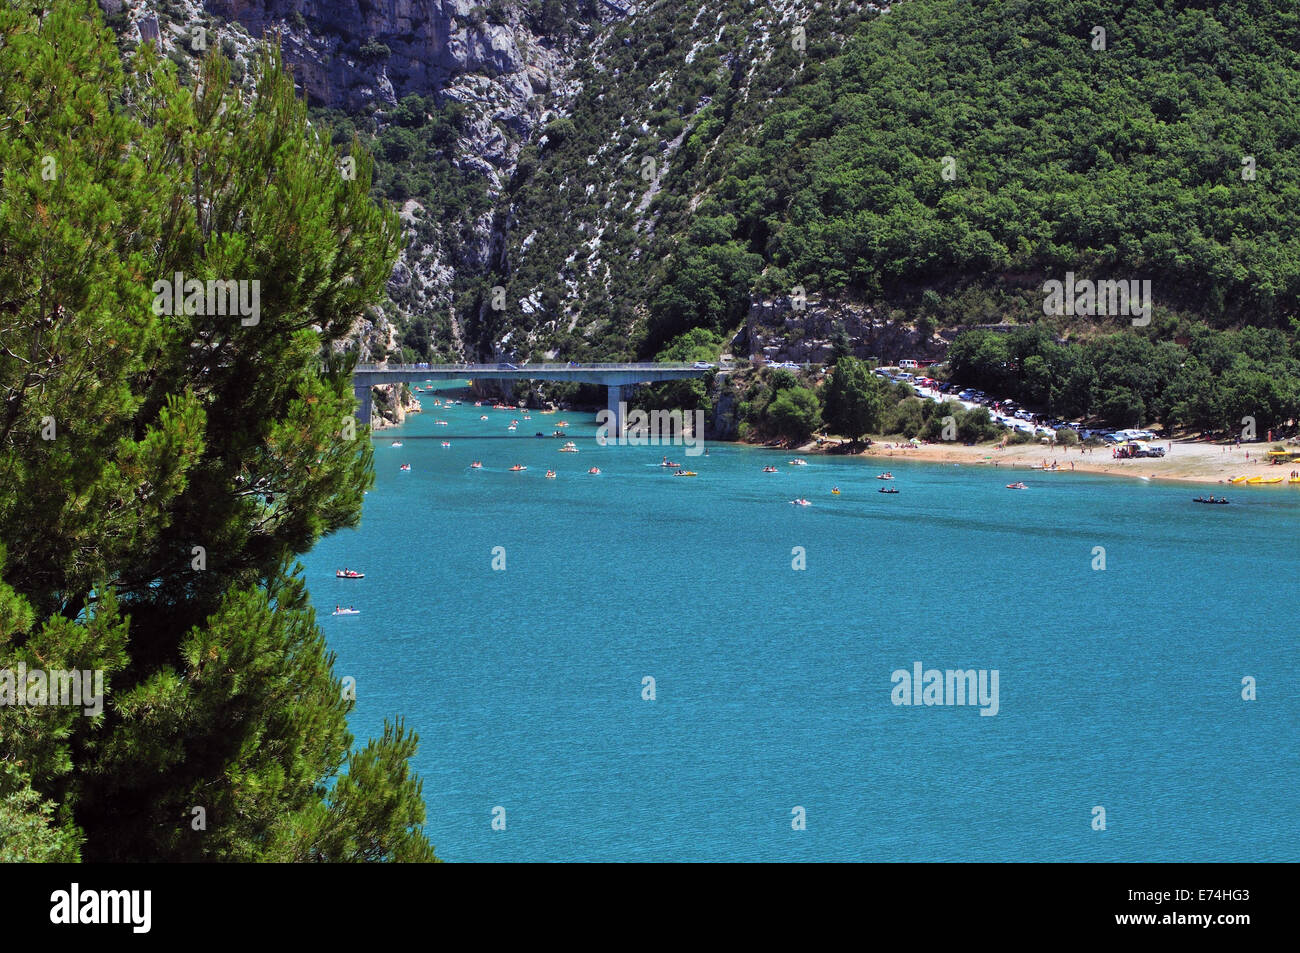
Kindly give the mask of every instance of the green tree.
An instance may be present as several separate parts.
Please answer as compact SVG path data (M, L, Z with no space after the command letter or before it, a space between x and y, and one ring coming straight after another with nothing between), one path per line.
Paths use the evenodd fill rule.
M421 832L425 809L407 764L416 739L396 728L352 755L345 700L294 560L322 536L356 523L373 473L366 431L347 424L355 410L347 362L334 354L357 317L381 295L398 247L398 219L370 200L371 164L355 143L356 177L339 175L339 153L313 129L275 50L265 52L248 98L233 87L230 63L212 52L193 91L179 85L173 66L147 43L123 72L115 42L90 0L31 1L0 7L0 191L0 461L0 669L16 665L103 670L108 698L103 713L89 718L64 705L8 711L0 722L0 763L22 767L0 775L0 804L31 819L47 818L49 856L65 857L77 841L86 860L433 859ZM160 307L155 285L184 278L259 282L256 316ZM192 807L207 809L207 831L191 829ZM346 763L350 780L326 791Z
M869 433L877 432L882 425L885 401L880 380L872 374L865 363L858 359L846 356L837 361L826 386L825 419L828 426L833 432L847 436L856 444Z
M798 442L806 441L821 424L821 406L816 394L807 388L800 386L795 386L780 391L769 406L767 414L772 428L778 434Z

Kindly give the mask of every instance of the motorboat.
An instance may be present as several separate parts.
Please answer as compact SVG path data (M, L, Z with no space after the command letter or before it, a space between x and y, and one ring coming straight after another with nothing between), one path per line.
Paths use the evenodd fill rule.
M804 466L808 465L806 460L804 460L801 458L795 458L795 459L788 461L789 465L796 466Z
M877 475L876 479L881 480L893 480L894 478L891 472L887 472L882 474Z
M394 448L400 448L404 445L402 441L393 441L390 446Z
M694 477L699 475L694 471L683 470L679 469L672 475L682 477Z
M441 446L444 448L449 448L452 446L451 445L450 441L442 441Z
M573 441L569 441L560 448L560 452L579 452L579 449Z
M789 501L793 505L803 506L807 506L811 505L810 500L800 498Z
M545 474L545 478L550 479L555 479L556 475L555 471L551 470L547 470Z

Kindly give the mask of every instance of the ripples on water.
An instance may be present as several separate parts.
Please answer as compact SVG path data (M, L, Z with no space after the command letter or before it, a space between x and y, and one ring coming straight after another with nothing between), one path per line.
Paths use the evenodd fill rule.
M429 837L447 860L1299 860L1295 595L1300 572L1300 488L1236 490L1232 508L1191 504L1199 488L1066 473L1023 475L1030 491L1008 492L1009 470L816 457L789 468L791 454L710 443L708 457L670 456L701 475L677 479L658 466L663 448L597 447L592 415L565 412L580 454L557 453L561 440L533 438L561 417L473 407L434 408L425 394L427 412L374 437L377 478L359 528L325 539L303 562L340 674L358 679L352 725L360 740L379 733L384 717L400 713L422 738L415 766L424 781ZM893 706L891 674L921 660L926 668L999 670L999 714L981 718L977 707ZM883 496L874 475L887 465L901 493ZM1241 679L1258 679L1258 701L1241 700ZM334 579L344 564L367 572L363 582ZM327 614L340 601L363 610L349 619ZM493 807L506 808L506 831L491 829ZM1091 829L1094 806L1106 808L1107 830ZM791 830L794 807L806 809L807 830ZM1095 546L1106 548L1106 571L1092 570ZM807 569L792 570L793 548L804 547ZM505 548L506 571L491 570L496 546ZM655 678L656 700L642 700L644 677Z

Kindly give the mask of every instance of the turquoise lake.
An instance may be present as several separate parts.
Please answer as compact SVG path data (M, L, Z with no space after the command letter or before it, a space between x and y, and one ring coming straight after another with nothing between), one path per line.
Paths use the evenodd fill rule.
M436 406L426 392L423 413L374 436L376 479L359 528L324 539L303 561L320 622L337 657L336 674L356 678L357 707L349 720L360 745L396 713L421 736L414 766L423 780L429 838L446 861L679 860L1300 861L1300 774L1296 599L1300 565L1300 488L1229 491L1232 507L1193 505L1202 488L1115 478L887 461L900 494L879 495L881 461L808 456L808 467L789 467L790 453L710 442L708 456L686 457L681 448L597 446L594 415ZM988 717L976 706L895 706L893 672L923 668L998 671L998 714ZM559 453L562 440L534 438L565 420L580 453ZM700 475L682 479L658 466L665 452ZM365 580L336 580L344 565L366 572ZM1244 677L1257 680L1257 700L1242 700ZM804 547L807 569L792 569L793 548ZM505 571L493 570L493 548L505 547ZM362 610L359 616L332 617L338 603ZM1105 547L1106 570L1093 570L1096 546ZM495 807L505 808L505 830L492 829ZM1093 830L1096 806L1104 807L1106 830ZM645 677L654 678L655 700L642 699ZM794 830L795 808L804 808L807 829ZM1004 489L1016 477L1030 484L1028 492Z

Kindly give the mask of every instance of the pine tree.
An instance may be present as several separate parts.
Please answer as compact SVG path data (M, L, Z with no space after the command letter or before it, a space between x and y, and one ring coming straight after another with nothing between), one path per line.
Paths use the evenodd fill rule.
M358 752L345 723L348 708L295 561L324 535L357 523L372 476L370 442L358 424L343 342L356 317L379 297L399 247L398 218L370 200L370 160L354 146L355 175L344 175L330 139L313 128L275 49L267 48L248 91L233 84L230 64L214 50L191 88L178 81L173 64L146 44L125 65L93 2L10 3L0 10L0 544L0 669L17 665L104 670L108 702L95 718L66 707L0 708L0 819L21 818L35 857L80 854L87 860L431 860L419 783L408 770L418 740L398 723ZM156 282L171 283L177 273L188 279L259 283L257 315L160 307Z

